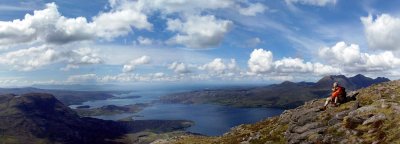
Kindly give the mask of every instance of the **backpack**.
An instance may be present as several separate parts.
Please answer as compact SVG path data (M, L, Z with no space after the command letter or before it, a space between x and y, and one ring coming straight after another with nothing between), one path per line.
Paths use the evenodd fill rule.
M339 96L340 102L342 102L346 101L347 95L346 90L343 86L342 88L341 86L342 92Z

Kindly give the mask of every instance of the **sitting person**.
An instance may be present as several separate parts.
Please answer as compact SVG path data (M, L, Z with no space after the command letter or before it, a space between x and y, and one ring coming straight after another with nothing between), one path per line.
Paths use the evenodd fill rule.
M326 99L326 101L324 107L321 109L325 110L326 109L328 104L331 103L335 104L334 105L334 106L338 106L339 102L342 101L346 101L344 100L346 96L345 88L341 87L338 83L339 82L334 82L333 85L332 91L332 95Z

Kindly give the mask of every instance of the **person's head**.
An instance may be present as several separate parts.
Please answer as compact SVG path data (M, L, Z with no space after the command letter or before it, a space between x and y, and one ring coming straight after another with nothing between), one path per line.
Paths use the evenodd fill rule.
M338 82L334 82L333 84L333 88L337 88L339 86Z

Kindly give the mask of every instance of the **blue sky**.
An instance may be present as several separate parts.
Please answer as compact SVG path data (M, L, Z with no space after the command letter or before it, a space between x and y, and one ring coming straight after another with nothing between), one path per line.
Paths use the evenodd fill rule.
M396 6L400 5L400 1L354 0L201 0L184 1L178 0L107 0L87 1L75 0L63 1L59 0L53 1L42 0L24 1L0 0L0 86L13 86L37 84L98 84L113 83L124 84L153 82L189 82L252 83L256 82L271 83L288 80L295 81L314 81L325 75L342 74L349 76L360 73L372 77L383 76L395 79L399 78L400 54L400 12Z

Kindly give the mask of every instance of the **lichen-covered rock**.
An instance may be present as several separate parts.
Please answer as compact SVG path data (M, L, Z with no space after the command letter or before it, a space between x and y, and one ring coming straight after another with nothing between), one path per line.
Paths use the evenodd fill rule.
M300 133L299 134L303 133L312 129L318 128L318 127L322 126L322 123L320 122L312 122L314 123L309 123L303 126L296 126L295 129L294 127L292 131L296 133Z
M378 114L373 116L366 120L361 124L366 125L380 121L387 119L386 118L385 114L381 113Z
M343 126L346 128L352 129L356 127L364 122L364 119L361 118L356 116L346 116L343 121Z
M357 109L349 113L348 116L352 116L361 114L365 114L365 113L373 111L377 109L377 107L373 105L368 105L370 106L365 106Z

